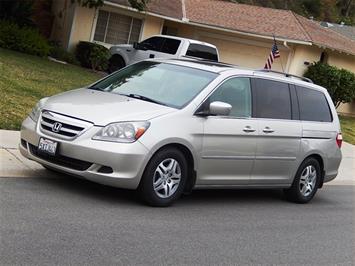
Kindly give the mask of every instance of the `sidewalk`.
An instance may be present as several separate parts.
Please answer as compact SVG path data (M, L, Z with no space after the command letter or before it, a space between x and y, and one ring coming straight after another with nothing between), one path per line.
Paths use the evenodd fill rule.
M39 164L25 158L21 155L18 149L18 145L20 140L20 131L0 130L0 177L40 177L44 175L48 176L48 172Z
M40 165L23 157L18 150L18 144L20 140L20 135L19 131L0 130L0 177L40 177L44 175L48 176L48 172ZM342 147L342 151L343 157L337 178L329 183L327 184L336 185L355 185L355 146L348 143L343 142Z

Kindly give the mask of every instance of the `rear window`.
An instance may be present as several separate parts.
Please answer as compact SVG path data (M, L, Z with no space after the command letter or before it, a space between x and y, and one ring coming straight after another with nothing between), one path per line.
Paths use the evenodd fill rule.
M189 56L206 59L216 61L218 61L218 58L216 49L212 47L198 44L190 44L186 53L187 56Z
M325 96L322 92L310 89L304 87L296 86L296 89L299 102L300 116L300 120L309 121L328 122L332 122L332 117L328 103Z
M274 81L262 79L254 79L255 85L253 89L254 90L256 106L254 116L258 118L286 119L291 119L291 100L289 87L287 83L285 83Z

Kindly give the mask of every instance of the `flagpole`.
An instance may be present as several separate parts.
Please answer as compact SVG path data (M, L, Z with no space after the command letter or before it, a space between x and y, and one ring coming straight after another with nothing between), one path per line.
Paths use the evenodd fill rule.
M282 73L283 71L286 75L282 62L282 59L280 55L280 62L282 70ZM275 35L273 33L274 44L278 45L276 43Z

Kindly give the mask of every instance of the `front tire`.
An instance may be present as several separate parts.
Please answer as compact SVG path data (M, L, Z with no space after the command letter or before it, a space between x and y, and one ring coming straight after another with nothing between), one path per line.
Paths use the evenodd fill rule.
M108 72L111 73L112 73L124 67L125 67L125 62L123 58L119 55L113 55L109 60Z
M321 180L321 169L318 161L314 158L307 158L300 166L297 172L294 180L292 186L288 189L284 190L287 200L298 203L307 203L313 198L317 191Z
M145 170L138 190L143 200L151 206L162 207L170 206L171 204L181 196L186 182L188 171L188 167L186 159L182 152L174 148L167 148L160 151L154 155L148 164Z

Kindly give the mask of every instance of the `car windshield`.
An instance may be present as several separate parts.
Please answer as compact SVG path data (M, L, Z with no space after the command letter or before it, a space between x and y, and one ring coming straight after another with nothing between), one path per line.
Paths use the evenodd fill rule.
M176 108L182 108L187 104L214 79L218 74L188 67L165 63L145 61L143 61L127 67L111 75L105 79L88 88L108 92L125 95L127 96Z

